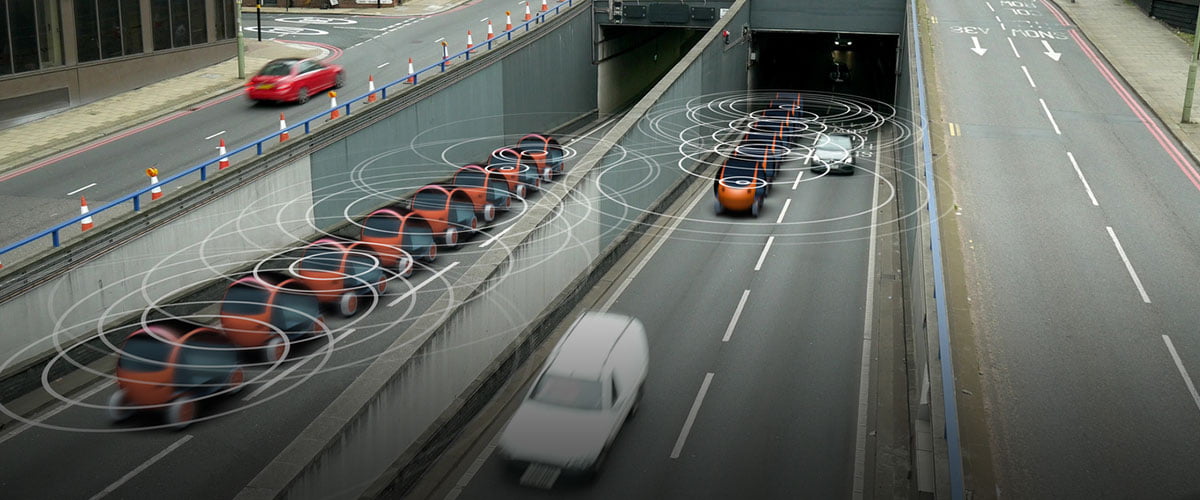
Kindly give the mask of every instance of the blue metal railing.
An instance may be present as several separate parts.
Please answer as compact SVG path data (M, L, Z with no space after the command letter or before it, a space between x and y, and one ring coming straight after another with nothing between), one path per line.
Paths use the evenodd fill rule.
M472 52L483 50L492 50L495 43L503 36L505 41L510 41L515 31L530 31L532 25L542 23L548 16L559 14L561 9L572 7L575 0L558 0L555 5L544 12L540 11L532 13L532 18L519 24L474 47L450 54L437 62L380 87L374 92L367 92L330 109L322 111L297 124L281 129L244 146L229 150L224 154L140 189L68 220L0 248L0 256L19 248L49 236L54 247L61 246L60 232L70 228L87 218L127 203L132 203L135 212L141 210L141 196L163 186L198 173L202 182L208 180L208 171L223 158L228 158L254 147L256 155L263 155L265 143L276 141L281 135L303 127L305 135L311 133L313 121L324 120L335 108L348 117L351 113L351 106L356 103L366 104L371 94L378 94L380 100L387 100L388 89L400 85L417 85L421 75L436 69L444 73L449 62L460 57L469 60Z

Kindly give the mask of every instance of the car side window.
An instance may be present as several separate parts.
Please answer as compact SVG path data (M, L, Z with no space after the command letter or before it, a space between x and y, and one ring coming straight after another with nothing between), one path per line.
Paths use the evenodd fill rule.
M305 61L301 63L299 70L300 73L306 73L314 71L320 68L318 64L312 61Z

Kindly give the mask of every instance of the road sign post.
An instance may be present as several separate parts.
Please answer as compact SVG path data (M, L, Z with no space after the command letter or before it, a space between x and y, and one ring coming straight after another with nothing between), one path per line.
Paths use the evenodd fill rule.
M262 42L261 34L262 30L261 21L261 10L262 4L257 2L256 7L257 41Z
M238 79L245 79L245 52L243 32L241 18L241 5L240 0L231 0L236 5L235 12L236 25L237 55Z

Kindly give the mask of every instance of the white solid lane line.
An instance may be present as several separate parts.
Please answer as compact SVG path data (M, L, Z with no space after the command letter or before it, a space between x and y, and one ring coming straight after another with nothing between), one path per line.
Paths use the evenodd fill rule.
M181 446L192 438L192 435L186 435L162 451L152 457L95 495L89 500L97 500L104 497L118 488L144 470L163 458L172 451Z
M64 403L34 418L30 419L32 423L23 422L17 427L8 433L0 437L0 444L9 440L32 427L33 425L41 422L57 414L70 407L71 405ZM110 387L114 385L103 381L96 386L81 394L75 399L80 400L86 399L106 388Z
M1007 39L1014 54L1017 58L1021 57L1010 36Z
M785 203L781 210L776 222L777 224L782 223L783 220L792 200L790 198L786 200L785 199Z
M1079 178L1084 186L1087 193L1093 205L1098 207L1098 202L1093 193L1080 168L1077 163L1075 158L1071 152L1067 152L1070 161Z
M293 363L293 365L280 373L275 377L267 381L241 400L248 401L256 397L280 381L285 379L303 365L316 356L305 356L304 358ZM334 339L330 344L330 348L338 342L355 331L355 328L350 328Z
M1187 388L1191 395L1198 409L1200 409L1200 393L1198 393L1175 348L1170 338L1165 333L1162 337L1185 383Z
M442 275L460 264L457 260L449 264L449 265L433 274L429 278L412 288L389 303L388 302L388 307L392 307L400 303L415 293L428 284L436 280Z
M856 439L852 497L855 500L861 500L864 496L867 420L870 364L873 333L873 304L875 289L875 261L878 215L879 209L872 209L871 216L868 255L862 353L861 359L856 431ZM878 206L879 187L881 179L876 176L873 188L872 206ZM878 160L880 156L880 141L877 140L875 153L876 173L879 172Z
M1151 302L1139 278L1111 226L1105 226L1116 248L1141 296L1142 300L1147 304Z
M1026 76L1029 83L1030 83L1031 87L1036 88L1036 85L1029 72L1026 66L1022 65L1021 68Z
M221 131L216 133L209 136L205 137L205 140L210 140L216 137L225 133L227 131L223 130Z
M675 459L679 457L688 435L700 408L704 398L712 380L714 373L708 371L696 397L670 456L670 458Z
M770 236L767 241L754 268L755 271L759 271L772 245L775 238L774 236Z
M67 192L68 197L76 194L96 185L98 184L94 182L75 190L68 193Z
M485 248L495 242L514 227L511 223L510 225L501 231L491 236L485 241L480 244L480 248Z
M385 62L377 66L377 69L380 69L390 64L390 62Z
M748 298L750 290L746 289L741 297L724 335L722 342L728 342L730 339L742 312Z
M1061 131L1045 102L1044 99L1039 98L1042 107L1046 115L1051 123L1057 135L1061 135Z
M675 220L666 231L658 236L658 240L655 245L642 259L627 277L612 294L599 310L602 312L608 311L615 302L638 275L643 268L659 250L685 218L693 210L700 200L706 198L706 190L701 190L698 195L681 214Z
M796 190L801 180L803 174L803 170L799 170L797 174L797 176L792 186L792 190Z

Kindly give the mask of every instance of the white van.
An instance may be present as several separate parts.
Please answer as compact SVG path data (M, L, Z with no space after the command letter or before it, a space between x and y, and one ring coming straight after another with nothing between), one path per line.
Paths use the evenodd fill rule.
M636 409L648 369L648 346L643 325L638 319L610 313L588 312L578 318L551 353L529 392L501 434L498 446L499 455L513 466L527 469L526 475L537 468L550 474L548 487L561 472L591 475L598 472L617 433L625 421Z

